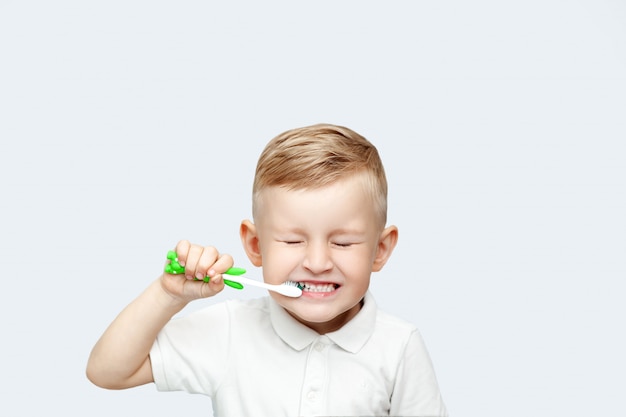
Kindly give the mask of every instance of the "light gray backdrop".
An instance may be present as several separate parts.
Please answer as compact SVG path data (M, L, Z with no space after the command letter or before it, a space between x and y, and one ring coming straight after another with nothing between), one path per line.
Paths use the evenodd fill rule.
M286 129L324 121L349 126L376 143L386 163L390 185L390 222L400 226L400 245L387 267L373 278L372 290L381 307L417 324L427 342L447 404L453 416L578 416L623 415L625 386L624 292L626 241L626 3L614 0L440 1L207 2L203 1L0 1L0 264L2 269L0 414L13 416L210 415L210 399L181 393L157 393L152 385L122 392L104 391L89 384L83 373L90 348L113 317L160 273L166 251L182 238L217 246L234 256L239 266L249 266L238 241L238 222L250 216L250 190L255 160L268 139ZM263 292L252 288L239 294L228 288L217 299L261 296ZM202 300L188 307L192 311L214 301Z

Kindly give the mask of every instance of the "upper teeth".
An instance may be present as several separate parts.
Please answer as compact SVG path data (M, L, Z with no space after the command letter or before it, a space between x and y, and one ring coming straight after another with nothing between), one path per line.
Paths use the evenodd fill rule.
M317 284L305 283L301 283L302 287L303 287L304 291L313 292L330 292L335 290L335 285L333 284Z

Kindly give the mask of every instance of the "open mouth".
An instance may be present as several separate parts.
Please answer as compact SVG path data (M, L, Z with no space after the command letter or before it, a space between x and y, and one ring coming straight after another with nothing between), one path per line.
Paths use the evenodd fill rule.
M329 293L335 291L339 286L338 284L328 283L317 283L303 282L299 282L299 285L304 292L321 293Z

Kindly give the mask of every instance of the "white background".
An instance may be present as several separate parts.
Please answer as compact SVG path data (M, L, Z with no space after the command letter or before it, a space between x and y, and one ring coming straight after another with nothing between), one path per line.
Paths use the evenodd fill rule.
M216 246L234 256L239 266L249 267L237 238L239 221L250 216L250 188L257 157L267 141L283 130L324 121L349 126L376 144L386 164L390 188L390 221L400 228L400 244L385 270L373 276L372 290L381 308L418 324L430 351L446 402L452 416L625 416L624 306L626 259L626 3L617 0L431 1L208 2L204 1L0 1L0 261L2 266L0 414L15 416L56 415L79 416L210 416L210 398L180 393L157 393L153 385L120 392L97 389L83 375L89 351L110 320L160 273L166 251L182 238ZM216 298L261 296L262 290L226 290ZM188 307L188 311L215 302L204 299Z

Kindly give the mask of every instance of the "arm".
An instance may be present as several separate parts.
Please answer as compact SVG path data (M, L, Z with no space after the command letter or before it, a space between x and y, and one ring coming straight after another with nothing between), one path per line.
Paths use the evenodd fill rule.
M86 371L88 379L100 387L112 389L124 389L153 382L152 370L149 357L150 350L159 332L171 318L193 300L213 296L222 290L224 285L220 274L234 264L230 255L219 255L215 248L192 245L186 241L181 241L176 248L180 263L185 266L185 276L165 274L155 281L138 297L133 301L119 314L105 331L94 347L89 358ZM207 283L193 279L206 276L214 277Z

